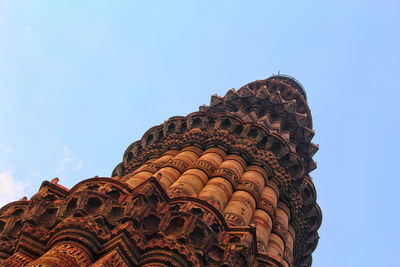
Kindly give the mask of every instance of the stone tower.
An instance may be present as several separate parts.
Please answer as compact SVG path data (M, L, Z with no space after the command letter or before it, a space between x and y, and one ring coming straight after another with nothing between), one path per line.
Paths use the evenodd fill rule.
M294 78L278 75L265 80L252 82L237 90L230 89L224 97L212 96L210 106L201 106L199 111L184 117L172 117L162 124L149 129L140 140L133 143L127 148L122 161L114 170L111 178L96 177L82 181L69 190L58 184L58 179L43 182L38 193L29 200L24 199L9 204L0 209L0 263L5 266L208 266L311 266L312 260L311 254L318 243L317 230L321 223L321 211L316 202L316 193L309 173L317 167L312 157L319 148L310 142L314 134L311 116L303 87Z

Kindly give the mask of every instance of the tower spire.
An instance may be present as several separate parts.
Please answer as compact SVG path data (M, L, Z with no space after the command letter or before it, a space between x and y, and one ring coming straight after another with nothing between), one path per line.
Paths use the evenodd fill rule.
M163 123L148 130L141 139L129 145L123 156L123 160L114 170L111 178L94 177L80 182L70 190L58 184L58 178L43 182L39 192L29 200L23 199L9 204L0 209L0 262L5 266L229 266L310 266L312 262L311 254L318 243L318 230L322 217L320 209L316 202L316 192L309 174L316 166L312 158L318 147L310 142L314 134L311 115L304 89L294 78L278 73L277 76L247 84L238 90L230 89L224 97L212 96L210 106L201 106L199 111L185 116L172 117Z

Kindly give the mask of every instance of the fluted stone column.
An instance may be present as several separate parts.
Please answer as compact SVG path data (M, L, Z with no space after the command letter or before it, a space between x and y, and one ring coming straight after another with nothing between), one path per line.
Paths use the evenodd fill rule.
M114 170L111 179L96 177L81 182L69 189L57 184L58 179L43 183L39 192L31 200L23 199L0 209L0 266L66 267L71 266L105 267L118 266L174 267L191 266L249 266L310 267L312 262L311 254L318 242L317 228L321 225L321 211L316 202L316 192L309 174L317 166L311 158L319 148L310 142L313 136L311 114L307 104L304 88L293 78L279 75L265 80L253 82L237 90L232 89L223 97L213 96L210 106L202 106L199 112L192 113L185 117L178 116L148 130L142 139L130 145L124 154L123 160Z
M252 220L252 224L256 227L257 238L258 242L258 249L260 253L266 253L269 239L272 229L275 216L275 211L277 206L279 194L278 188L273 181L269 180L267 184L263 189L258 200L257 209L254 215Z
M246 170L240 179L240 182L224 210L225 217L229 225L249 225L255 211L256 207L257 200L261 192L265 185L265 181L269 178L267 174L262 168L254 165L250 165Z
M144 164L136 170L122 178L122 181L124 181L130 185L131 187L135 187L137 186L154 175L154 173L158 171L162 166L164 164L167 162L177 154L180 152L176 150L168 150L162 157L158 158L154 158L150 159Z
M54 246L48 251L39 258L27 266L32 267L55 267L78 266L85 267L92 263L93 258L91 254L87 249L80 245L76 243L69 242L67 243L59 243Z
M211 148L206 150L198 160L192 164L192 166L181 175L169 189L169 194L172 196L190 196L197 197L198 194L207 183L211 175L218 167L223 161L225 154L221 149L215 148Z
M293 249L295 238L295 232L292 226L290 225L289 224L287 239L285 245L285 249L283 259L284 257L284 261L283 262L285 266L292 266L293 258Z
M18 251L8 258L2 263L0 263L0 266L19 267L17 266L26 266L26 265L34 260L35 259L28 255L20 251Z
M234 189L237 185L238 181L243 173L246 166L244 159L236 155L228 155L218 168L211 176L211 178L201 191L199 194L198 198L204 200L213 205L222 212L232 195Z
M168 189L185 170L189 166L198 159L202 152L200 148L192 146L182 148L181 152L167 162L163 166L159 171L155 173L155 177L159 177L160 184L166 189Z
M270 239L268 245L267 249L267 253L271 254L280 260L282 260L284 252L287 236L290 212L287 206L282 202L278 202L278 206L277 206L275 219Z

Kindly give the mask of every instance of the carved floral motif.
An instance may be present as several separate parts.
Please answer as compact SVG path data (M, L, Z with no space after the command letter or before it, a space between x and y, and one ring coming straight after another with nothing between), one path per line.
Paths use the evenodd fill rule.
M316 167L312 157L319 148L310 142L313 136L311 115L302 86L292 78L284 76L275 76L266 80L253 82L237 90L231 89L224 97L212 96L211 106L202 106L199 111L184 117L173 117L161 125L149 129L142 138L128 147L121 162L113 172L113 178L101 178L97 177L80 182L70 190L58 184L58 179L43 183L38 193L29 200L24 199L11 203L0 209L0 265L9 266L143 266L284 266L284 260L291 266L311 266L311 254L318 242L317 230L321 222L321 212L316 202L316 193L308 173ZM287 203L286 213L290 217L288 233L288 220L283 224L277 214L276 204ZM255 228L256 224L249 225L256 209L259 217L256 222L267 222L273 226ZM210 180L215 180L202 196L202 190ZM139 179L135 183L127 182L132 177ZM213 197L219 192L224 197ZM242 173L249 166L247 175ZM167 188L177 181L181 183Z

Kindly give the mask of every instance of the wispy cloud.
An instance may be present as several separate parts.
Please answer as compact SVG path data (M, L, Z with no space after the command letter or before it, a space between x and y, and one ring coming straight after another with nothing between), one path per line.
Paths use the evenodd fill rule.
M37 35L32 27L33 26L27 26L23 28L22 35L23 40L31 43L38 44L39 42L38 38L37 40Z
M2 113L6 113L11 112L15 109L9 104L11 103L6 103L2 101L0 103L1 107L0 105L0 112Z
M9 153L13 152L14 150L12 146L8 146L4 147L4 152L8 154Z
M66 146L64 146L63 149L63 155L61 159L60 160L60 165L59 170L61 173L65 173L68 170L77 171L81 169L83 165L83 162L78 160L77 160L72 151Z
M32 33L31 35L32 31L31 33L32 28L29 26L28 26L24 28L23 35L25 40L32 41Z
M22 182L18 181L13 177L12 172L11 170L6 170L2 172L0 172L0 207L2 207L10 202L15 201L21 199L24 195L24 185Z

